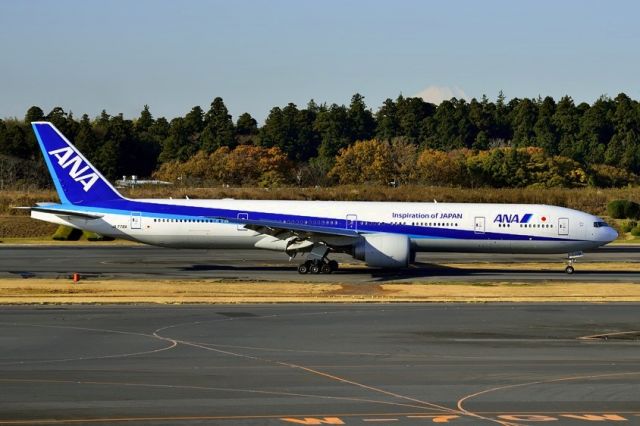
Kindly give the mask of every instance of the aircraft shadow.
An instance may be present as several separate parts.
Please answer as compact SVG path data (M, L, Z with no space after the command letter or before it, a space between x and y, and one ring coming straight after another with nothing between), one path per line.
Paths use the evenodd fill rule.
M623 253L627 254L636 253L640 253L640 245L628 245L618 246L612 245L614 246L607 246L599 248L595 250L586 251L586 253Z
M580 276L584 277L608 275L612 278L627 276L631 274L637 274L640 278L640 272L620 270L607 270L587 271L578 269L571 275L567 275L564 271L563 264L558 264L558 269L504 269L460 268L431 264L422 263L409 268L384 270L365 266L358 266L341 269L326 277L334 277L338 280L340 276L347 276L370 275L373 279L380 281L413 278L435 278L439 277L484 278L491 279L491 277L502 276L506 279L520 278L529 279L531 275L553 275L553 278L568 278L574 276ZM180 271L189 272L217 271L256 272L289 272L297 274L291 276L292 280L299 276L296 271L297 265L286 266L282 265L249 265L245 266L206 264L197 264L179 268Z
M196 272L201 271L245 271L249 272L254 271L270 271L274 272L285 271L297 271L297 265L291 266L275 266L271 265L265 266L244 266L224 265L202 264L201 264L177 268L178 270L187 272L192 271Z

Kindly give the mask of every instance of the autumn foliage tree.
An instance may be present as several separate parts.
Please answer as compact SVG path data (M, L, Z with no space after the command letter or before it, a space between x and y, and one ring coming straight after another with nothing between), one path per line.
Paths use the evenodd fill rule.
M450 186L463 186L469 182L469 175L466 162L469 155L465 150L456 150L447 152L430 149L425 149L420 154L417 161L417 174L420 181L429 185Z
M435 105L416 97L387 98L375 111L366 105L364 96L355 93L348 104L319 104L312 100L302 109L291 103L281 107L274 107L261 125L247 113L240 114L235 123L222 98L216 96L207 111L196 105L183 116L169 120L154 116L146 104L138 117L130 119L103 111L92 120L86 113L79 118L57 106L47 113L37 106L30 107L22 120L10 118L0 120L0 173L3 187L29 182L39 186L52 185L44 172L32 179L29 169L46 170L39 148L29 122L47 120L55 124L108 179L116 179L124 175L148 176L152 173L200 182L213 182L237 185L269 185L292 184L313 186L340 183L422 183L432 185L505 187L550 186L623 186L637 183L640 172L640 102L622 93L613 98L602 96L591 104L584 102L577 104L567 95L557 102L551 97L506 99L501 92L493 103L485 95L480 99L450 99Z
M334 166L328 174L343 184L360 184L368 182L382 184L388 184L392 182L409 182L414 180L414 168L416 157L416 150L414 146L400 139L391 142L375 139L364 141L359 141L347 148L340 151Z
M233 149L225 146L219 148L210 154L203 150L198 152L189 159L183 162L176 160L162 164L154 176L159 179L190 184L215 184L275 186L283 185L291 182L292 178L290 171L292 166L286 155L277 147L266 148L250 145L240 145Z
M418 158L417 165L420 181L424 184L449 186L536 187L574 187L585 186L588 182L588 173L579 163L566 157L547 155L544 149L535 147L527 148L495 148L490 150L478 151L463 149L446 152L435 150L424 150ZM605 173L615 174L622 178L634 179L631 175L620 175L619 171L608 169Z

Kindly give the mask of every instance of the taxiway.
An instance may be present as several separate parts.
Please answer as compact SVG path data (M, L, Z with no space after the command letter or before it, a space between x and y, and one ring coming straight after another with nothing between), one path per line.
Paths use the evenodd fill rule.
M387 271L367 267L362 263L344 255L331 255L334 260L351 265L331 275L299 275L296 270L299 259L288 260L286 254L259 250L180 250L143 246L122 246L78 245L74 246L0 246L0 278L21 276L30 277L55 278L77 272L89 278L154 279L207 278L278 281L299 280L314 282L342 282L349 283L385 281L390 282L497 281L528 281L569 280L584 282L640 282L640 272L623 268L591 270L580 269L583 264L593 262L617 262L640 263L640 247L614 245L588 253L576 263L576 274L565 275L562 255L532 255L445 253L419 253L417 258L418 264L407 270ZM509 268L500 269L488 268L491 263L510 264ZM447 263L468 264L465 268L441 266ZM532 263L544 263L550 265L542 269L530 267Z
M381 305L338 305L97 306L0 307L0 424L277 424L460 424L588 424L595 420L640 423L640 353L638 346L638 304L537 304L427 305L405 304Z

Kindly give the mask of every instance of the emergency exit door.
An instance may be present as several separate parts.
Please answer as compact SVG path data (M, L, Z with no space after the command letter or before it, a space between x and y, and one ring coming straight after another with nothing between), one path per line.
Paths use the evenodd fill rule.
M353 214L347 214L346 217L346 229L348 230L352 230L357 231L357 215Z
M237 216L238 219L243 220L248 220L248 213L238 213ZM237 226L237 230L240 231L247 231L243 223L239 223Z

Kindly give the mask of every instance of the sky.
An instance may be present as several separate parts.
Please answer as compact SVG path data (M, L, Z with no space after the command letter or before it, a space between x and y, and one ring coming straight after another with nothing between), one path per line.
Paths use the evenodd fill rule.
M592 102L603 94L613 97L621 92L640 99L640 1L553 0L466 0L433 1L421 0L271 0L179 1L157 0L2 0L0 6L0 117L23 117L30 105L40 106L46 113L56 106L79 115L97 116L101 110L135 119L146 103L155 117L181 117L197 104L207 110L214 97L221 96L234 118L247 111L261 123L273 107L294 103L303 108L311 98L318 103L348 104L354 92L364 95L367 105L376 111L387 97L420 96L434 103L453 96L469 99L485 95L494 100L501 89L507 98L569 95L578 102Z

